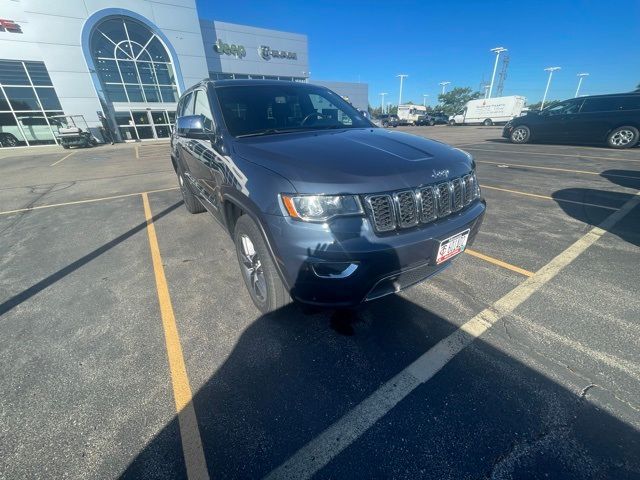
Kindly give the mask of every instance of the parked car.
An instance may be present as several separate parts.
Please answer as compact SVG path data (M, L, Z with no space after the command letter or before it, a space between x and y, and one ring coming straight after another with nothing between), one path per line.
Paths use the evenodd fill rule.
M295 82L247 80L203 81L185 92L178 103L176 132L171 136L171 159L187 210L196 213L208 210L233 237L242 276L255 306L262 312L273 311L291 300L326 306L348 306L382 297L422 281L442 270L472 242L482 222L485 206L475 174L475 164L471 155L448 145L409 134L379 129L335 93L323 87Z
M441 124L448 124L448 115L442 112L431 112L429 115L432 117L435 122L436 125Z
M580 97L564 101L538 112L532 111L524 116L516 118L506 124L501 135L513 143L527 143L533 141L546 141L564 143L585 143L606 144L612 148L630 148L636 145L640 138L640 93L628 93Z
M423 115L422 115L416 120L415 125L418 126L432 126L436 124L435 119L429 114L425 114Z
M387 128L387 127L391 127L396 128L399 124L399 118L395 115L383 114L378 116L374 119L374 123L379 126Z

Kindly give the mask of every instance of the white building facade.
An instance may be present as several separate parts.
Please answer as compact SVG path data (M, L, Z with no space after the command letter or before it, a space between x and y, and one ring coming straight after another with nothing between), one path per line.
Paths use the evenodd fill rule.
M4 0L0 21L0 146L7 147L55 144L58 124L63 115L82 115L93 133L100 139L105 126L120 140L142 140L169 137L175 118L176 102L183 91L204 78L256 78L307 81L309 76L307 36L303 35L200 19L194 0Z

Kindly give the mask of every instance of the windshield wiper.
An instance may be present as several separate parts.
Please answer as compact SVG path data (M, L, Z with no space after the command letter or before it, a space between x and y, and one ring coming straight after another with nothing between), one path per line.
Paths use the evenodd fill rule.
M303 128L276 129L272 128L258 131L239 135L236 136L236 138L241 138L257 136L270 135L282 134L286 133L290 133L298 131L308 130L308 128L301 127Z

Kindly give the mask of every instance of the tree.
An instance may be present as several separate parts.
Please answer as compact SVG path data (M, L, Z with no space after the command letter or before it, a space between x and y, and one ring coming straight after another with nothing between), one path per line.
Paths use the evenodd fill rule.
M531 111L539 111L542 103L541 101L538 102L533 104L527 105L527 108ZM546 100L544 106L545 108L553 106L559 103L561 101L555 100Z
M468 101L480 98L481 93L477 91L475 92L469 87L457 87L449 92L438 95L438 99L440 103L438 110L443 112L448 115L453 115L459 111Z

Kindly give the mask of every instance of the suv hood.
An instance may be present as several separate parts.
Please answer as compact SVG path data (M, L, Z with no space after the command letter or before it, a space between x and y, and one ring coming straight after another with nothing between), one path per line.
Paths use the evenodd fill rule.
M395 132L377 128L305 132L239 139L234 142L234 152L247 160L276 172L290 181L299 193L321 193L332 194L343 193L362 194L398 190L437 182L465 174L474 168L474 161L464 152L443 143L400 132Z

